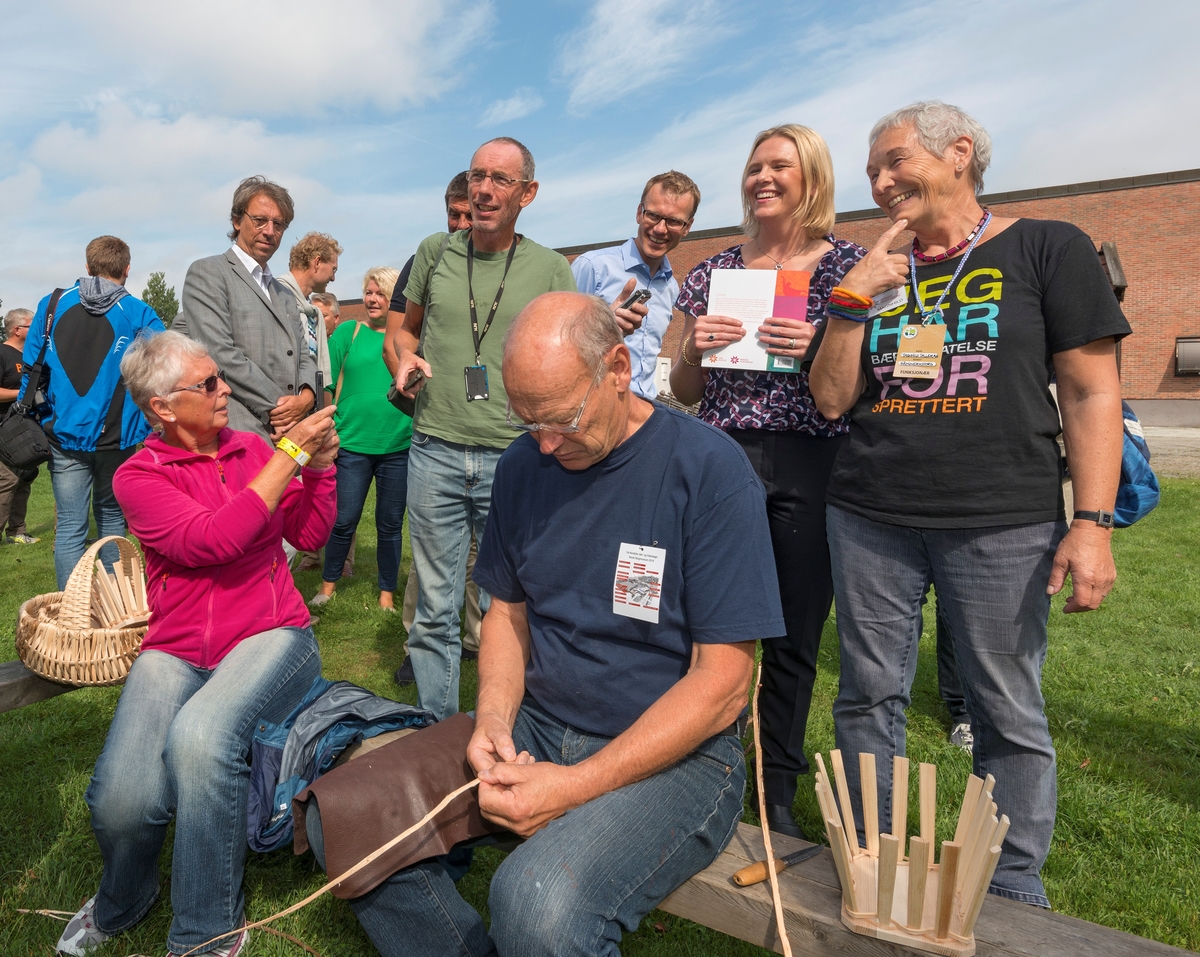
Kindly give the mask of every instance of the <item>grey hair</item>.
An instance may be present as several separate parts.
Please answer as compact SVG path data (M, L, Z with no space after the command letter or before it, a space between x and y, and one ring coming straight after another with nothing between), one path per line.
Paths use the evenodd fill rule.
M326 292L322 293L312 293L309 300L314 303L321 303L328 307L331 311L333 315L340 315L340 309L339 302L336 296L331 293Z
M560 338L572 346L583 363L589 370L597 370L603 359L613 347L623 342L623 334L610 304L598 296L575 293L570 295L581 300L580 309L572 316L562 316L560 327ZM503 342L504 354L507 358L516 331L522 323L522 317L531 306L527 305L505 331Z
M3 332L6 339L12 336L13 332L22 321L28 319L32 319L34 314L31 310L23 308L14 308L6 313L3 320Z
M210 354L203 345L178 332L166 331L157 333L140 333L125 353L120 364L120 371L130 396L155 429L161 429L162 423L150 408L150 399L167 395L176 387L187 360L205 358Z
M563 323L562 338L573 346L586 367L595 371L609 351L623 341L623 334L610 304L598 296L584 295L584 305L572 321Z
M982 193L984 185L984 173L990 164L992 153L991 137L980 123L959 107L939 101L920 101L890 113L875 123L869 135L869 146L873 146L878 137L885 131L896 127L909 126L913 128L922 147L939 157L958 137L967 136L972 139L973 149L968 171L976 194Z
M521 155L521 175L524 180L532 182L535 178L535 163L533 155L526 146L514 138L506 136L500 136L489 140L479 146L481 148L492 143L502 143L516 147Z

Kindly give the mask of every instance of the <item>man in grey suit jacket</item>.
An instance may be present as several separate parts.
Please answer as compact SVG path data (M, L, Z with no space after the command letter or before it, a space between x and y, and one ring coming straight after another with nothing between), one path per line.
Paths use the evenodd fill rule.
M288 430L315 406L316 366L302 334L296 298L273 276L267 266L295 212L288 190L257 175L243 180L235 192L231 212L233 246L224 253L196 261L190 266L183 285L181 310L172 327L205 345L233 392L229 399L229 427L238 430L257 432L268 440Z

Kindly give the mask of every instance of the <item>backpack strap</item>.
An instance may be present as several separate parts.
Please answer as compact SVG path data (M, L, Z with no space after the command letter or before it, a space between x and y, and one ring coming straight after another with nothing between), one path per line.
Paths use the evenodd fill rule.
M56 288L51 295L47 308L45 331L43 342L37 360L29 373L25 388L19 396L14 404L20 411L16 414L27 415L31 408L25 405L22 400L32 383L35 393L39 387L45 355L47 350L58 303L61 297L66 290L62 288Z

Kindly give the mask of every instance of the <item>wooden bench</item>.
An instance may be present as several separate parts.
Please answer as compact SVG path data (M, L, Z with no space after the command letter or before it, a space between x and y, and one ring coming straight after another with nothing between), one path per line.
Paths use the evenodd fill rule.
M1192 953L1071 917L988 895L975 930L977 957L1162 957ZM765 860L761 830L742 823L730 844L712 865L681 886L660 905L661 910L771 950L783 952L776 928L769 882L739 889L730 878L748 863ZM840 886L831 852L826 847L818 856L787 869L778 877L792 953L809 957L877 957L922 953L906 947L851 933L840 921ZM787 854L810 845L775 833L771 836L776 856Z
M19 660L0 664L0 713L20 708L76 689L77 688L46 680L32 673Z

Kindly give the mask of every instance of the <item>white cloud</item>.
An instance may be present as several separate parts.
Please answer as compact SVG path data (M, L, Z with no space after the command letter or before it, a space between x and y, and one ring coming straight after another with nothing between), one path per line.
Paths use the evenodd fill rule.
M614 102L659 83L697 62L698 54L718 40L728 40L730 31L716 0L597 0L586 22L566 39L560 58L559 71L570 82L569 111L580 115L592 108Z
M511 97L493 102L487 109L478 125L481 128L492 126L512 121L529 115L540 109L544 104L543 98L532 88L524 87L516 90Z
M202 3L165 3L160 0L123 0L99 5L91 0L51 0L56 47L83 49L85 64L104 63L109 50L120 55L119 68L161 97L179 96L188 103L244 115L320 115L328 106L370 103L385 111L432 100L459 81L458 61L494 20L490 0L356 0L336 5L323 0L208 0Z
M1200 109L1200 73L1188 39L1200 25L1200 7L1192 6L1169 36L1136 10L1115 2L1023 0L1000 10L985 5L965 7L947 22L939 5L912 4L885 17L804 36L776 50L763 66L760 83L738 86L679 115L640 142L625 143L619 151L596 151L594 144L540 162L541 193L524 217L526 230L538 241L558 245L601 241L631 234L638 194L648 176L674 166L696 179L704 195L695 228L730 227L741 220L739 174L756 131L789 121L811 126L826 138L835 162L838 210L872 207L865 171L867 130L885 112L919 99L940 98L964 107L987 127L995 142L993 165L987 176L988 191L1003 191L1195 167L1200 164L1200 127L1178 121ZM975 69L947 74L940 66L976 50L986 36L989 56L970 60ZM934 34L914 33L913 24L940 23ZM585 217L578 214L579 196L595 197ZM853 48L856 56L832 58L831 53Z
M186 114L172 120L140 114L124 102L104 97L88 123L61 122L35 138L16 173L0 182L0 224L8 235L17 237L0 269L5 299L37 300L47 289L81 275L83 246L96 235L111 233L126 239L133 249L134 269L131 290L154 269L168 270L168 281L179 283L190 260L219 251L225 243L230 199L237 182L246 175L260 172L288 186L296 202L299 215L334 201L312 175L329 153L328 144L305 136L271 134L258 122Z

